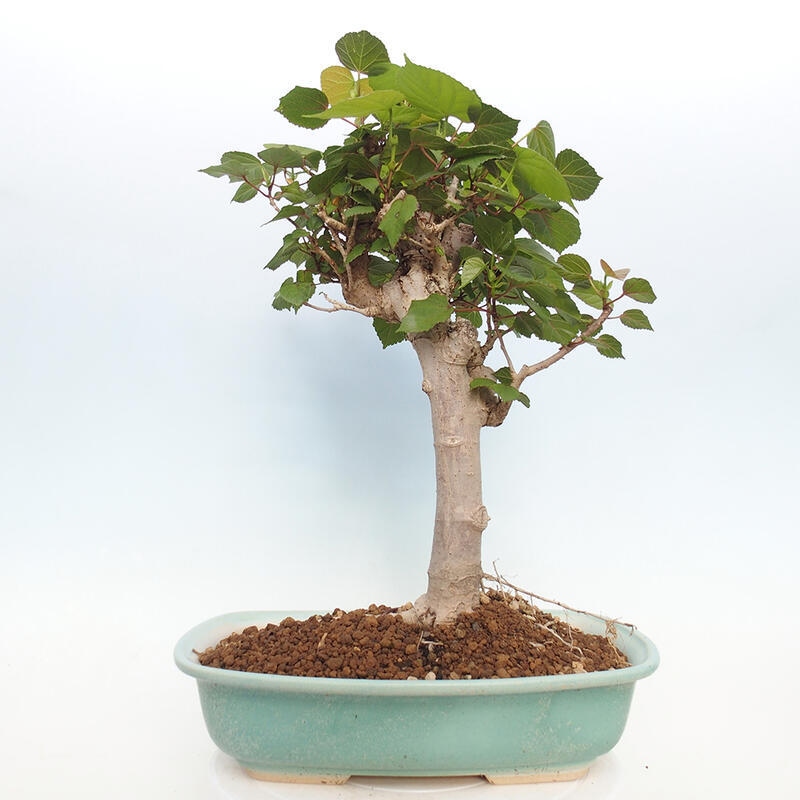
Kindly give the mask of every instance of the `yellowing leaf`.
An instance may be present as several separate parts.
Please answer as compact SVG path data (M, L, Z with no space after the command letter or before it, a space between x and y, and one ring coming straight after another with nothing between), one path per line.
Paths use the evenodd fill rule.
M628 269L613 270L605 260L601 259L600 264L603 271L607 276L617 280L624 280L631 271Z
M341 66L332 66L323 70L320 77L320 85L323 92L326 96L331 106L343 100L351 99L355 92L355 82L351 71Z

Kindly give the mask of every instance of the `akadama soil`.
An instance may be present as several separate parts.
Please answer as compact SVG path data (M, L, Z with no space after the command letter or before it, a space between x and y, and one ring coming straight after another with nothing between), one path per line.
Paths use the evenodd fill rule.
M416 679L485 679L565 674L613 669L629 666L625 656L615 647L612 637L587 634L521 600L493 591L483 595L479 608L459 616L452 625L425 630L402 619L398 609L379 605L348 612L339 610L300 621L290 618L260 629L254 626L233 634L198 656L202 665L251 672L301 676L397 680Z

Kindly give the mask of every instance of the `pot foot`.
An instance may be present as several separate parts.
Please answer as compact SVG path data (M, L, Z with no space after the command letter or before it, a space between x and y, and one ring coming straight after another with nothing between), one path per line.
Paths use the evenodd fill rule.
M329 774L281 773L266 772L245 768L246 773L251 777L257 780L271 782L320 785L324 784L339 785L344 783L349 780L350 775Z
M525 773L519 772L492 774L483 775L489 783L497 785L505 785L572 781L581 779L588 773L589 765L571 769Z

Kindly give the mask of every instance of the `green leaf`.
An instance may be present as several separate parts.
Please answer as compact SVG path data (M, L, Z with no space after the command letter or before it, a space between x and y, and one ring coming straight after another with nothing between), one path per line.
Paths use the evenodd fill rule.
M284 207L269 221L276 221L282 219L290 218L304 214L306 210L305 206L293 205L289 205Z
M579 332L579 326L577 321L570 321L559 315L553 314L546 319L542 319L542 338L546 340L555 342L564 345L569 343L576 337Z
M578 254L570 253L560 255L556 262L562 267L560 271L565 280L573 283L577 283L588 280L591 276L591 266L587 260Z
M629 328L636 329L653 330L652 326L647 316L639 309L629 309L622 313L619 318L622 324Z
M508 249L514 239L514 230L511 222L497 217L482 214L475 219L474 226L474 231L480 242L485 248L497 254L501 254Z
M608 334L603 334L595 338L587 340L587 343L593 345L601 355L610 358L624 358L622 351L622 345L616 338Z
M598 309L603 309L607 295L607 290L602 283L591 278L584 281L576 282L571 292L589 306Z
M385 46L378 38L363 29L362 31L347 33L338 40L335 46L336 53L343 66L358 73L367 74L375 64L389 62L389 56Z
M541 193L555 201L571 203L571 196L569 188L564 178L551 161L537 151L523 147L518 150L514 170L514 183L524 194Z
M494 381L488 378L475 378L470 383L470 389L485 388L489 389L497 395L501 400L506 402L519 401L526 407L530 407L530 401L529 397L517 389L509 385Z
M231 202L244 203L255 197L258 193L257 189L253 186L247 183L242 183L237 190L232 198Z
M474 128L468 139L472 145L507 142L515 137L518 129L519 121L508 116L492 106L483 104L477 114L473 114L471 120L474 124Z
M349 219L354 216L371 215L375 215L375 209L371 206L358 205L347 208L344 212L343 217L345 219Z
M652 303L656 300L656 296L650 284L646 279L638 278L630 278L623 283L623 293L627 296L636 301L644 303Z
M248 178L255 183L267 178L264 172L266 168L258 158L248 153L236 151L229 151L222 155L220 164L208 167L199 171L214 177L227 176L233 182Z
M560 252L576 243L580 239L581 233L580 224L577 218L570 212L565 209L554 210L540 209L527 212L519 221L531 236L555 250Z
M467 258L462 265L460 275L460 286L462 288L477 278L486 269L486 264L482 258L476 254Z
M302 234L302 231L297 231L293 231L284 237L282 246L280 248L265 266L264 269L274 270L291 259L293 255L301 249L298 240Z
M512 155L512 149L507 146L489 143L489 144L458 146L449 146L444 150L460 167L474 167L479 166L487 161L507 158Z
M401 197L398 195L393 201L379 224L379 229L385 233L391 248L396 246L402 234L406 224L412 219L418 207L417 199L412 195L406 194Z
M380 184L379 180L376 178L369 177L365 178L361 178L353 181L355 183L366 188L369 192L373 193L377 192L377 190Z
M555 162L556 154L554 136L552 128L547 121L542 120L528 133L526 143L529 148L539 153L551 162Z
M477 312L459 311L456 316L467 320L476 328L480 328L482 324L483 320L481 313Z
M402 342L406 339L405 333L399 331L399 323L392 323L377 317L373 319L373 327L384 349L395 344Z
M287 145L264 144L265 149L257 155L262 161L272 166L275 170L300 168L305 167L315 170L319 165L322 155L320 151L300 146Z
M320 77L320 85L330 104L333 105L344 100L351 98L355 93L356 85L351 71L343 66L332 66L323 70Z
M273 307L276 301L282 301L279 305L281 310L287 306L296 310L313 297L316 290L316 285L312 282L298 282L293 278L289 277L283 282L276 295Z
M320 89L297 86L280 99L277 110L291 123L304 128L315 129L324 126L328 120L314 118L314 115L325 110L328 106L328 98Z
M398 330L407 333L416 333L428 331L440 323L447 321L452 316L452 309L447 297L442 294L435 293L424 299L412 301L408 312L399 325Z
M405 65L397 70L396 77L397 89L403 93L412 105L434 119L443 119L453 116L465 122L470 122L470 109L474 113L482 104L477 94L452 77L440 71L414 64L406 56Z
M309 179L307 186L312 193L321 195L326 193L339 181L347 174L347 165L341 162L315 175Z
M392 107L403 101L404 97L401 93L393 90L378 90L364 96L343 100L325 111L312 115L316 118L327 120L335 118L339 119L352 118L362 118L387 112Z
M371 285L377 287L382 285L392 278L398 266L396 262L389 261L374 255L370 255L368 267L368 279Z
M560 151L556 158L555 165L566 181L573 199L578 200L586 200L593 194L602 179L585 159L576 152L570 149Z

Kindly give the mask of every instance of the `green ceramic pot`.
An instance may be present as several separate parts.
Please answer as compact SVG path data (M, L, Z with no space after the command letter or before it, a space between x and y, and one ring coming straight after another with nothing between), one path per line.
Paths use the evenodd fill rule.
M632 665L622 670L555 676L485 680L395 681L293 677L247 673L201 666L196 655L232 632L277 622L289 616L301 619L315 612L274 612L252 611L222 615L195 627L179 640L174 655L179 669L197 679L204 719L213 742L257 779L340 784L352 775L393 776L447 776L480 775L495 783L567 780L581 777L595 758L613 749L623 732L636 681L653 673L659 662L655 646L637 631L619 625L617 644ZM590 633L604 633L605 624L588 615L560 613L572 624Z

